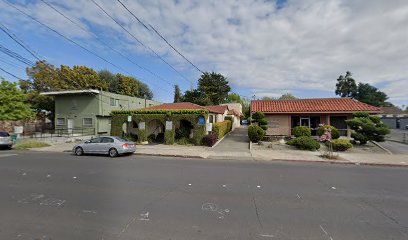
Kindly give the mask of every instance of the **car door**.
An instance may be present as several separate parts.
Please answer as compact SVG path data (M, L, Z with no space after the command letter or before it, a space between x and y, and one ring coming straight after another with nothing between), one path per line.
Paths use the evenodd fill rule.
M101 137L101 143L99 149L100 153L102 153L107 154L109 150L113 145L114 141L115 140L109 137Z
M94 138L88 141L87 143L83 144L83 149L85 153L98 153L98 148L101 143L101 138L99 137L95 138Z

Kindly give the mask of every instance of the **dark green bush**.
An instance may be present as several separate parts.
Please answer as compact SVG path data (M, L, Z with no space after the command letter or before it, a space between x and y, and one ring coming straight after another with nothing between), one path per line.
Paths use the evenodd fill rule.
M368 118L369 116L370 115L366 112L355 112L354 114L353 112L353 117L356 118Z
M165 134L163 133L158 133L155 139L155 142L162 143L164 142L164 138Z
M211 147L217 142L217 136L213 133L209 133L211 134L206 135L202 140L203 145Z
M258 121L265 118L265 114L261 112L256 112L252 114L252 120L256 122L260 122Z
M185 138L189 138L190 132L191 130L187 128L182 127L175 130L175 138L178 139Z
M308 136L310 137L311 135L311 129L309 127L303 126L298 126L293 129L293 133L295 137Z
M185 137L181 138L177 140L176 141L177 144L182 145L187 145L192 144L191 140L188 138Z
M361 145L362 144L366 144L368 142L368 138L364 135L360 133L356 132L353 132L351 135L351 136L355 141L359 141Z
M212 131L217 137L217 139L220 139L231 130L232 126L232 125L231 121L227 120L222 122L217 123L213 123L212 127Z
M301 136L294 139L288 141L287 144L293 146L297 147L298 149L314 151L319 149L320 148L320 144L311 137L309 136Z
M340 136L340 134L338 130L333 126L325 125L318 127L317 134L318 136L322 136L323 135L325 131L324 129L330 127L331 129L331 133L332 139L338 139Z
M152 143L156 141L156 137L155 134L152 134L148 135L147 139L149 143Z
M326 143L326 145L329 146L330 142L331 142L333 150L336 151L345 151L353 147L349 140L345 139L336 139L329 142L328 140Z
M259 126L265 131L268 129L268 126L264 125Z
M256 143L263 139L264 134L265 136L265 132L261 127L254 125L252 125L248 127L248 136L251 142L255 142Z

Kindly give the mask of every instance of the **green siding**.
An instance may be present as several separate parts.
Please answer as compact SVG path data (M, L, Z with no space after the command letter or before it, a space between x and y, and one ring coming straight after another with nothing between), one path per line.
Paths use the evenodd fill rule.
M101 132L106 132L110 134L111 125L109 124L110 116L112 110L135 110L145 108L145 100L143 99L101 91L100 94L92 94L88 93L78 94L63 94L55 96L55 129L67 128L68 119L73 119L73 128L94 128L96 133ZM146 105L147 107L160 104L162 103L150 100L146 100ZM83 125L83 118L92 118L92 125ZM57 125L57 118L65 118L65 125L61 126ZM116 106L111 106L111 98L115 99Z

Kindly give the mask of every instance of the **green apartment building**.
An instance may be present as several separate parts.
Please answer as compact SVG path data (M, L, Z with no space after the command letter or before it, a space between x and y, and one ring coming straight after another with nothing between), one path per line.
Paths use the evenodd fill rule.
M111 125L111 117L110 115L112 110L135 110L157 105L161 104L161 102L112 93L104 91L90 89L88 90L74 90L50 92L41 93L41 95L54 96L55 100L55 119L54 124L56 130L79 133L83 132L94 135L97 134L105 134L110 135Z

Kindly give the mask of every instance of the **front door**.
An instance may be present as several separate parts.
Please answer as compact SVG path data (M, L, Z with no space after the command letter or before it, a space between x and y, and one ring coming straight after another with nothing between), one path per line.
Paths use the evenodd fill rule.
M300 124L301 126L305 126L310 128L310 118L300 118Z
M67 125L68 133L71 134L72 134L73 126L74 128L74 123L73 119L67 119Z

